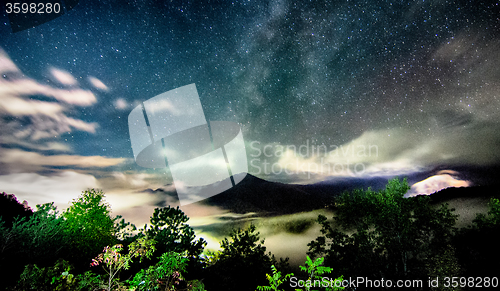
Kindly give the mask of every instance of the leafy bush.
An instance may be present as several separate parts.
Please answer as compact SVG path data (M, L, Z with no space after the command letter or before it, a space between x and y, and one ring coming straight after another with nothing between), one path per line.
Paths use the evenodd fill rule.
M96 266L101 264L109 279L102 285L109 291L113 290L121 285L118 280L118 273L123 269L127 270L130 266L130 264L134 258L139 257L139 261L144 257L150 258L155 249L154 245L156 241L144 238L139 238L129 246L129 254L121 254L123 247L120 243L111 247L107 246L104 249L102 253L92 260L91 266Z
M36 264L32 265L26 265L15 288L15 290L39 290L43 291L46 290L57 291L74 290L78 289L78 284L76 279L72 273L72 267L66 260L60 260L52 267L38 267Z
M129 281L130 287L136 290L204 290L203 284L198 281L186 281L182 274L186 272L188 260L186 253L182 254L174 252L168 252L162 254L159 261L156 265L152 266L145 270L144 269L137 273L132 280Z
M328 286L325 286L327 281L323 281L324 277L322 275L331 273L333 269L329 267L322 266L324 259L323 257L318 258L313 262L308 255L305 264L307 266L300 266L300 269L306 273L309 279L305 280L297 280L293 273L289 273L283 277L273 264L271 267L273 274L265 274L269 282L269 286L258 286L256 290L263 291L283 291L277 288L290 278L294 278L295 282L290 282L290 287L305 287L305 291L310 291L312 287L316 287L317 283L327 291L331 291L344 290L344 287L335 287L342 282L343 278L342 276L334 280L328 280ZM294 289L300 291L303 289ZM292 284L296 284L296 286L292 286Z
M282 291L277 288L292 276L295 274L291 273L290 273L284 276L281 275L281 272L277 271L276 267L273 264L271 267L273 273L272 275L268 274L266 274L266 276L270 286L259 286L258 285L257 290L262 291L272 291L270 290L278 291Z

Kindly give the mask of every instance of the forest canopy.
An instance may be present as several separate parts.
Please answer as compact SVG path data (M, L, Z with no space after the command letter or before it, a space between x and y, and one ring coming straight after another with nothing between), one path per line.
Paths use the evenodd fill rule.
M436 290L467 290L471 285L458 285L453 289L445 288L445 278L476 276L497 278L499 269L484 262L498 262L498 252L491 252L496 246L496 235L500 229L500 201L494 197L490 200L488 213L478 215L468 227L458 229L455 225L458 215L445 203L434 207L429 196L403 197L409 188L406 180L392 179L381 191L357 190L339 196L331 207L332 219L320 214L317 221L321 227L321 234L308 244L309 249L304 267L290 266L287 258L278 259L266 249L265 242L255 225L249 224L244 228L233 229L220 243L220 249L216 251L206 250L206 240L197 238L193 228L188 224L189 218L181 209L169 207L156 208L150 218L150 222L141 229L125 221L122 217L113 215L102 191L95 189L85 190L65 211L59 212L53 202L39 205L33 210L21 203L12 195L3 194L1 207L12 210L3 212L0 221L0 262L2 269L2 284L12 290L279 290L303 290L351 290L350 286L332 286L334 282L343 282L349 278L356 277L391 280L424 280L424 284L413 290L429 290L428 278L440 279ZM494 286L495 280L488 279L489 285ZM320 286L308 286L316 281Z

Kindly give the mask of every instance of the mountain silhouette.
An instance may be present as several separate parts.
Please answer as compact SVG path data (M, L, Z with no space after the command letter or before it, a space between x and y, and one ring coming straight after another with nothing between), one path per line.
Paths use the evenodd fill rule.
M183 207L214 206L238 214L255 213L261 216L270 216L303 212L329 207L339 195L345 192L349 192L355 189L365 189L369 187L375 191L385 188L389 178L358 178L354 177L329 180L307 185L289 184L267 181L249 174L243 180L233 187L219 194ZM476 186L464 188L447 188L430 195L433 203L440 203L457 198L466 198L489 197L497 195L498 185ZM174 207L179 205L175 190L160 189L143 191L158 196L158 201L154 206L163 207L169 205Z
M304 212L327 207L333 202L335 197L347 191L351 191L358 188L366 189L371 186L375 191L384 187L388 180L383 178L364 179L358 178L345 178L307 185L289 184L267 181L249 174L246 174L245 178L239 183L233 187L221 193L198 202L193 203L191 207L202 206L214 206L240 214L250 213L254 212L260 215L277 215ZM155 206L162 207L169 205L174 207L179 205L177 196L174 190L167 190L160 188L155 190L148 189L143 192L158 196L158 200ZM191 204L182 207L190 207Z

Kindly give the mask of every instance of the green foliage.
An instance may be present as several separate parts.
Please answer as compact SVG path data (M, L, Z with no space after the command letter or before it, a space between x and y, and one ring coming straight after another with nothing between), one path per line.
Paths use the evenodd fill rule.
M195 231L186 223L189 219L179 207L175 208L167 207L162 208L156 208L150 219L150 226L146 225L144 231L147 236L154 239L157 243L158 250L162 253L170 251L182 253L186 250L191 258L197 258L202 252L206 244L206 240L199 238L201 239L196 240Z
M258 231L257 233L255 225L251 225L245 230L241 229L233 230L230 235L231 240L225 237L221 244L222 251L220 255L221 259L227 258L231 258L235 256L241 255L245 258L254 257L261 257L265 256L266 249L267 248L263 246L264 240L260 240Z
M40 264L47 266L55 263L57 259L65 253L67 238L65 231L64 220L59 217L55 206L51 203L41 205L37 205L37 210L30 217L16 217L9 227L0 218L0 269L3 270L0 274L0 278L3 286L13 286L26 265L31 264Z
M250 225L247 229L237 229L232 231L229 239L225 238L221 243L222 250L216 254L217 259L208 269L208 274L205 276L206 280L206 285L208 289L236 290L249 290L254 291L256 287L266 283L265 276L272 264L272 259L266 252L266 247L262 245L265 242L259 238L259 234L254 225ZM245 284L240 283L245 281Z
M25 268L14 272L21 273L16 286L8 286L12 290L127 290L205 290L205 285L211 290L278 290L285 281L295 279L292 274L281 275L288 261L277 262L267 251L253 224L246 229L235 229L221 243L221 251L210 253L204 262L208 263L202 274L190 271L192 262L202 262L201 253L206 243L203 239L196 239L194 231L187 223L189 218L178 208L157 208L151 217L150 224L132 239L133 225L118 217L113 217L101 191L90 189L83 192L61 216L52 202L37 206L37 210L29 217L16 219L9 228L0 217L0 263L3 270L16 268L16 264ZM460 277L464 275L491 276L498 274L498 270L482 264L488 260L497 261L498 255L490 250L496 248L496 235L500 226L500 199L491 199L488 215L477 215L472 228L456 233L454 226L457 217L446 203L437 208L431 206L429 197L404 198L409 187L406 180L390 180L385 189L377 192L357 190L343 195L335 201L336 213L333 223L321 214L317 220L321 227L321 235L309 244L309 256L318 258L314 261L308 256L304 266L299 266L306 275L301 285L308 291L316 288L315 282L321 282L326 273L341 281L343 276L396 279ZM73 269L87 256L89 260L105 246L104 251L92 260L92 266L100 265L104 268L101 275L89 271L76 275L85 269ZM143 262L143 258L151 258L156 246L163 253L157 260L144 262L144 266L132 265L133 261ZM136 273L132 267L142 268L127 285L119 280L120 275ZM322 285L321 290L344 290L337 287L326 287ZM54 264L56 257L71 258L71 262L60 260ZM92 249L100 248L90 256ZM436 290L445 290L443 285ZM332 265L334 269L323 265Z
M490 209L488 213L491 217L492 223L496 224L494 225L499 225L500 223L500 200L496 198L492 198L489 205L490 205Z
M77 290L102 290L101 286L103 281L102 275L96 274L91 271L87 271L82 274L77 275L77 279L78 285Z
M155 249L154 245L155 241L151 239L139 238L136 241L129 245L129 250L128 254L121 254L123 247L120 243L111 247L107 246L104 249L102 253L92 260L91 266L96 266L102 264L104 270L108 276L108 281L104 285L108 291L111 291L114 287L119 285L116 279L119 272L123 269L127 270L130 266L130 264L134 258L139 257L140 262L143 256L144 257L150 258Z
M321 278L321 275L331 273L333 269L329 267L322 266L324 259L323 257L318 258L313 262L309 256L307 256L305 264L307 265L305 266L300 266L300 270L304 271L309 275L309 279L312 279Z
M427 260L441 253L444 246L449 244L455 230L453 226L457 217L447 205L443 205L438 209L431 208L428 196L423 197L405 198L404 194L408 191L409 187L406 180L393 179L389 181L385 189L378 192L357 190L350 194L344 194L336 202L336 211L335 224L330 224L324 216L319 216L318 221L322 226L322 235L309 244L309 255L325 255L327 262L336 264L338 272L347 276L360 276L395 278L421 277L427 275L426 266ZM355 231L350 235L343 233L340 229Z
M129 280L130 287L136 290L204 290L202 283L197 281L186 281L182 274L186 272L186 270L188 259L185 255L173 252L168 252L161 255L157 264L139 272L134 276L133 280Z
M66 237L64 231L64 222L62 218L58 216L57 208L51 203L41 205L37 205L37 209L30 218L15 219L11 228L2 234L2 252L12 251L17 253L17 255L31 262L37 263L51 258L61 253Z
M324 258L320 257L313 261L308 255L304 266L300 266L300 269L306 273L309 279L296 281L297 285L305 287L305 290L310 291L312 287L320 287L328 291L344 290L344 287L335 287L340 286L343 279L343 275L334 280L323 281L323 275L331 273L333 269L329 267L323 266ZM292 272L284 276L278 271L274 265L270 266L274 274L266 274L266 277L269 283L269 286L258 286L256 290L263 291L280 291L279 286L291 278L297 279ZM316 286L318 282L321 286ZM300 291L303 289L294 289ZM328 286L324 285L328 282Z
M8 194L3 191L0 195L0 220L4 221L6 227L10 228L15 218L29 217L33 214L32 210L28 206L26 201L20 202L18 201L16 196L12 194Z
M134 233L137 231L137 227L133 224L129 222L127 222L122 218L123 217L119 215L114 218L115 222L115 229L117 230L116 234L116 238L121 241L132 240L134 239L135 235Z
M488 214L487 216L481 213L477 215L473 222L474 227L479 228L477 229L484 228L491 228L500 225L500 200L496 198L491 198L489 204L489 209Z
M134 226L122 220L118 221L119 217L112 218L110 206L104 201L104 195L101 191L90 189L83 192L81 196L73 201L71 206L60 215L53 203L48 203L36 206L36 210L30 217L17 218L9 228L0 219L0 268L7 269L5 262L10 262L8 268L12 275L7 275L5 280L1 280L7 285L12 285L15 281L9 283L9 277L16 278L21 272L26 264L36 264L40 266L50 265L60 258L70 261L79 271L88 266L85 262L89 260L105 246L118 243L118 238L125 238L129 236Z
M77 289L78 284L75 277L72 273L72 266L66 261L60 260L52 267L38 267L36 264L32 265L26 265L15 288L15 290L43 290L60 291L73 290Z
M36 264L45 266L53 264L60 257L65 253L67 243L67 238L65 231L64 220L57 215L57 211L53 203L49 203L41 205L37 205L37 211L29 217L15 218L11 227L7 227L0 220L0 267L3 271L0 274L0 278L4 286L14 285L19 275L27 264Z
M307 266L300 266L300 269L308 274L308 278L306 282L312 282L315 280L321 281L323 277L322 275L329 274L334 270L330 267L322 266L324 261L324 257L320 257L313 261L308 255L305 264ZM344 287L335 287L335 283L334 286L325 287L327 291L344 290ZM305 290L309 291L311 287L309 283L304 283ZM343 277L342 276L332 281L335 282L342 281ZM300 290L299 288L295 290Z
M273 264L271 267L273 273L272 275L268 274L266 274L267 279L269 282L269 286L259 286L258 285L257 290L262 291L271 291L269 290L279 291L281 291L277 288L292 276L295 274L291 273L290 273L284 276L281 275L281 272L277 271L276 267Z
M455 291L462 290L459 286L455 287L451 286L445 286L445 278L459 277L461 269L457 259L455 255L455 250L453 246L449 245L442 249L442 252L429 259L427 263L428 276L433 279L438 278L438 286L433 288L433 290L451 290Z
M111 216L111 210L109 204L104 200L105 196L102 191L94 189L88 189L81 194L77 199L73 200L71 206L63 213L68 229L68 233L71 238L71 244L73 248L72 254L74 255L76 260L87 260L91 258L93 254L98 253L105 245L114 245L117 241L116 235L118 230L115 224L117 219Z

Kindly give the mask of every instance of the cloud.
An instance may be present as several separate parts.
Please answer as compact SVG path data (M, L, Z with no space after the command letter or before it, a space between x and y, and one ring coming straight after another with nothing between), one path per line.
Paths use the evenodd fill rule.
M119 190L113 190L105 191L106 201L110 203L113 213L117 214L132 208L144 206L149 206L154 207L157 200L157 197L148 193L144 193L140 191L134 190L121 189ZM153 211L145 213L142 217L146 219L150 217ZM126 220L130 219L128 216Z
M20 119L1 120L0 123L4 129L1 136L14 137L22 142L23 139L28 139L31 141L36 141L47 138L54 138L61 134L70 132L75 129L91 133L95 133L98 126L98 124L94 122L90 123L77 119L69 117L63 114L50 115L50 116L35 114L29 116L29 124L19 122ZM39 111L43 110L43 106L35 109ZM1 144L6 142L2 139ZM29 110L27 106L24 110ZM0 103L0 108L1 110L1 101ZM2 115L0 110L0 117Z
M38 115L53 116L61 113L64 109L64 107L57 103L34 100L26 100L20 97L8 95L3 95L0 99L0 112L14 116L20 117L23 116L29 116ZM0 87L0 94L2 94L2 87Z
M416 183L412 185L409 191L405 196L413 196L421 194L428 195L449 187L468 187L472 184L469 181L461 180L451 175L446 173L435 175Z
M6 136L2 138L2 143L10 145L15 144L21 146L25 148L32 149L38 151L47 151L66 152L70 152L71 148L68 144L57 142L43 142L39 144L32 142L26 142L22 140L17 138L17 136ZM16 133L21 136L25 133L21 132Z
M153 115L158 112L159 113L164 114L166 113L177 116L192 115L191 113L181 111L168 100L164 99L155 99L153 104L154 105L149 108L149 114Z
M106 202L110 204L113 215L123 215L127 220L142 226L145 223L149 223L149 218L161 199L166 199L161 195L156 195L148 191L144 191L144 186L159 185L164 185L156 174L138 173L140 174L115 172L101 174L105 177L97 179L93 174L80 173L70 170L56 171L55 175L42 175L38 173L12 173L5 175L0 175L0 192L15 194L20 201L26 200L33 209L36 204L55 202L59 210L67 208L73 199L77 198L83 191L89 188L94 188L103 190ZM59 164L63 158L57 158L55 164ZM44 163L39 161L34 164ZM133 184L136 187L128 187ZM144 183L140 180L149 181Z
M94 94L90 91L78 88L68 89L62 89L56 88L39 83L34 80L26 78L20 78L22 79L8 80L4 80L0 79L0 94L9 97L25 98L28 96L41 95L50 98L52 98L67 104L79 106L89 106L95 104L97 100ZM0 62L2 61L2 57L0 54Z
M50 70L51 75L60 83L64 85L77 85L78 83L76 80L69 72L52 67Z
M19 149L11 149L3 148L0 154L0 164L2 164L3 169L7 169L13 172L32 172L41 170L48 167L66 167L89 168L104 168L118 165L128 161L124 158L111 158L100 156L61 155L53 155L47 156L34 152L30 152Z
M69 116L68 112L72 111L75 106L88 107L98 102L96 96L90 91L75 87L78 83L70 73L56 68L49 68L50 73L60 84L73 86L69 89L62 89L49 86L25 76L4 51L0 49L0 71L4 75L0 80L0 124L2 128L0 144L25 144L31 142L36 142L43 139L53 139L63 133L67 133L76 130L95 133L99 125L94 122L88 122ZM37 148L36 143L29 148Z
M292 176L297 175L308 178L309 184L329 177L358 176L391 176L409 174L427 170L437 165L490 165L500 162L500 145L497 138L499 125L476 120L472 120L465 124L459 123L434 130L432 135L407 129L377 130L366 131L360 136L344 144L338 145L333 144L317 145L307 141L300 145L290 145L268 144L261 147L253 147L249 159L250 164L249 169L252 174L262 174L264 170L263 162L267 162L267 178L274 176Z
M36 204L40 204L54 202L59 209L66 208L71 200L76 198L80 195L82 191L88 188L99 188L99 184L94 176L90 175L77 173L73 171L64 171L54 176L45 176L34 173L16 173L0 176L0 191L15 194L19 200L26 200L33 209Z
M109 88L101 81L95 77L91 76L89 78L88 76L88 81L96 88L106 92L109 91Z
M119 98L115 100L114 103L115 108L121 110L127 109L129 106L129 104L127 104L126 100L122 98Z
M0 79L0 94L3 97L15 97L29 101L26 97L34 95L41 95L49 98L53 98L64 103L79 106L88 106L97 102L95 95L90 91L78 88L66 89L60 89L46 85L24 76L18 67L13 62L6 53L6 52L0 49L0 72L8 76ZM76 85L77 83L75 79L69 73L59 69L51 68L50 71L53 76L60 82L67 85Z
M95 133L98 126L98 124L96 123L90 123L77 119L65 116L60 116L62 117L58 120L62 123L85 132Z
M375 176L389 176L420 171L428 165L419 161L420 157L429 153L428 145L416 142L417 138L410 133L399 131L379 130L381 131L367 131L357 138L344 144L323 144L319 145L313 144L308 140L300 145L266 145L268 150L256 159L268 158L270 172L278 172L291 175L307 176L311 183L330 177Z
M9 58L7 54L4 50L0 48L0 73L3 74L9 73L20 72L19 68L17 67L13 61Z
M166 182L166 178L165 174L160 172L150 173L123 172L122 172L113 172L107 177L103 178L103 183L109 187L113 189L139 189L150 188L154 189L159 188L164 186Z

